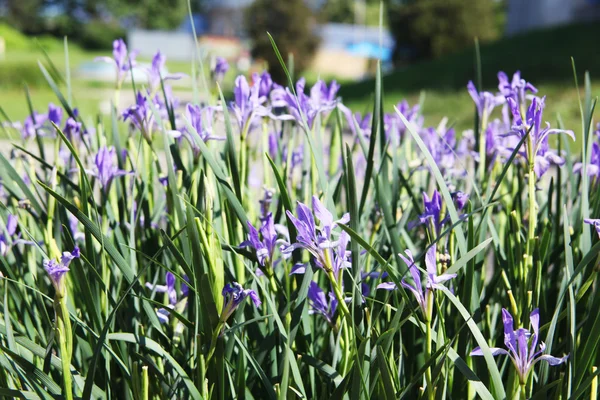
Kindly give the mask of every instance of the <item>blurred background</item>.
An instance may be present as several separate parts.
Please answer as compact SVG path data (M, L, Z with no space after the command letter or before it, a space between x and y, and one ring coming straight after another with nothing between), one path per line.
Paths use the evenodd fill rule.
M138 50L138 67L133 72L135 81L145 80L145 69L158 49L166 56L168 72L190 73L196 47L207 69L216 56L225 57L232 66L223 85L229 91L237 73L249 74L268 68L276 81L286 82L266 32L272 33L284 58L292 63L295 77L305 76L309 84L319 79L335 79L342 84L341 94L346 105L362 112L370 108L376 62L381 59L385 71L384 86L387 108L404 98L413 103L424 100L423 111L426 118L439 119L446 115L459 127L468 127L473 116L473 106L465 88L468 80L475 79L475 37L480 41L482 81L485 88L492 89L497 85L496 74L501 69L511 74L518 69L545 94L552 98L547 119L560 114L566 125L578 122L578 105L571 60L573 56L580 77L588 69L593 77L600 76L600 0L208 0L207 0L181 0L0 0L0 105L12 120L22 119L29 113L23 88L26 84L35 107L43 108L55 98L38 68L38 60L49 57L60 71L66 67L63 38L68 37L73 96L83 113L109 112L115 71L112 65L93 61L96 56L111 54L113 39L124 37L130 50ZM192 99L190 78L173 82L174 93L184 101ZM132 96L120 99L125 103L134 101Z

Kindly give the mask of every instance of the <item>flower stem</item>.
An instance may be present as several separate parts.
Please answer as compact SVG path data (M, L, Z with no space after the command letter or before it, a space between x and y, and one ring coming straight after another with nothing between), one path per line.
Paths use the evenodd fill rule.
M224 324L224 322L219 321L219 322L212 335L210 347L206 360L205 364L208 365L215 351L219 335Z
M528 281L533 268L533 258L535 235L535 231L537 224L537 209L535 189L536 180L535 169L534 170L535 164L534 160L535 156L533 149L533 141L529 135L528 152L529 165L528 184L528 201L529 215L528 238L526 245L526 255L523 287L526 288L531 286Z
M433 311L433 303L434 299L432 290L427 290L427 303L425 319L426 330L425 351L425 362L427 363L430 361L432 353L432 334L431 323ZM426 371L426 378L428 397L429 400L434 400L435 396L435 393L433 385L431 370L431 366L429 366Z
M525 383L521 383L520 385L519 394L519 399L521 400L525 400L527 399L526 392L526 387Z
M54 304L56 315L56 330L58 338L63 374L63 394L66 400L73 400L72 385L72 378L70 369L72 352L72 333L68 310L66 304L66 297L60 297L56 296Z

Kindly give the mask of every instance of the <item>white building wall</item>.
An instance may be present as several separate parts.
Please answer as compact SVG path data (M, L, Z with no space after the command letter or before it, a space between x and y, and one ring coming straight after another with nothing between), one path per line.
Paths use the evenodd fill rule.
M137 50L139 55L146 58L151 57L159 50L169 59L174 60L187 61L194 58L195 44L192 35L188 33L165 31L132 30L128 32L128 48L132 50Z

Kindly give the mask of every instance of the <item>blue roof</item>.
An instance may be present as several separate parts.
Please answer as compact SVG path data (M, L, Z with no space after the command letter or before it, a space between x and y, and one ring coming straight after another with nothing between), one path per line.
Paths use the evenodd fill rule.
M328 23L318 27L318 32L321 38L321 46L326 49L337 50L346 50L350 47L360 45L364 48L365 44L373 48L393 49L395 43L393 37L387 29L383 29L380 34L379 27L357 25L336 23Z

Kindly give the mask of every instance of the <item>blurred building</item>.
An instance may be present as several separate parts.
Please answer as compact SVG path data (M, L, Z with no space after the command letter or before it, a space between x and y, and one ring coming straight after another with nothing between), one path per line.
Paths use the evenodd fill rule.
M245 29L245 10L254 0L203 0L203 14L192 14L192 21L186 17L177 31L170 32L164 31L131 30L128 34L128 41L130 48L138 50L141 56L149 58L159 49L170 59L179 60L190 60L194 57L195 47L193 32L195 32L201 54L207 56L222 56L243 71L250 67L250 44ZM317 33L322 40L313 60L312 70L322 76L333 76L349 79L361 78L373 72L376 60L381 59L385 65L390 64L395 41L387 28L380 31L378 27L351 24L327 23L318 26ZM323 0L305 0L316 9L321 8Z
M600 20L600 0L508 0L508 9L506 33L510 35L543 28L572 23L596 20Z
M373 72L375 64L375 60L380 59L385 64L390 63L395 41L389 31L385 29L381 31L376 27L349 24L329 23L320 26L318 32L321 39L320 46L315 55L312 68L322 76L333 75L341 78L352 79L361 78Z

